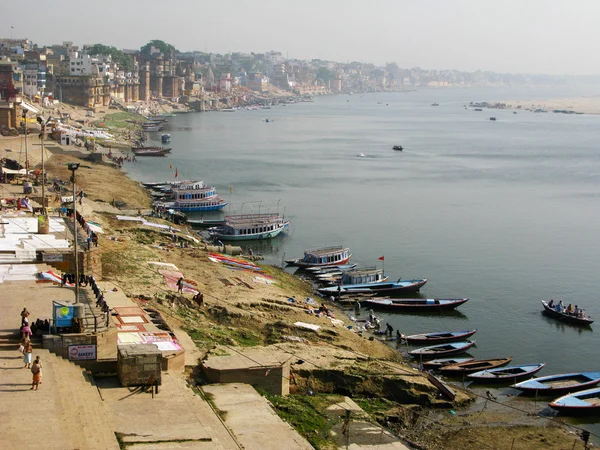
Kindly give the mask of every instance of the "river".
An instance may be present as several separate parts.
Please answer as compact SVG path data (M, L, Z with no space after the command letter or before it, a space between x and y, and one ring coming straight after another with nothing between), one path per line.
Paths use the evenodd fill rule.
M429 281L420 294L430 297L470 297L457 314L419 315L381 314L383 321L406 334L433 331L477 328L477 348L470 353L478 358L514 357L513 364L547 362L543 374L600 369L594 331L566 325L542 315L540 300L553 298L580 305L593 317L600 317L596 278L600 270L600 208L600 151L598 143L600 116L485 110L481 112L462 106L471 101L494 101L509 98L547 98L566 94L548 90L480 89L448 89L397 93L361 94L320 97L313 102L274 107L270 110L185 114L171 119L167 129L172 135L173 154L167 158L140 158L138 163L124 166L133 178L148 182L173 179L176 168L180 179L199 179L216 186L222 197L233 202L236 212L283 212L293 222L289 233L266 243L250 243L254 250L264 254L268 263L280 265L283 258L301 256L304 248L332 245L350 246L354 263L382 266L378 258L385 255L385 269L391 279L428 277ZM392 145L404 145L404 152L392 151Z

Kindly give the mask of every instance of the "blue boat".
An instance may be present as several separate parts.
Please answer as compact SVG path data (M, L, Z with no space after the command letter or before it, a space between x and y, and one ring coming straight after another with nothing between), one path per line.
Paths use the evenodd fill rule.
M468 338L477 332L477 328L472 330L466 330L450 332L436 332L405 336L403 339L410 344L437 344L458 341Z
M357 295L372 294L380 296L390 296L418 292L423 285L427 283L428 279L415 279L411 280L400 280L393 282L366 283L332 286L317 289L319 292L326 295L338 294L345 295Z
M434 345L432 346L423 347L410 351L409 354L414 357L432 357L434 358L441 355L448 355L461 353L465 352L474 345L475 345L475 341L464 341L462 342L458 342Z
M552 408L563 412L576 413L584 413L597 412L600 408L600 387L596 387L594 388L566 395L558 398L548 405Z
M534 363L536 364L531 364L515 366L508 366L485 370L469 374L468 377L473 380L493 382L500 381L509 381L529 376L534 374L541 370L547 363Z
M578 373L572 373L551 375L546 377L534 378L510 386L525 392L534 392L540 395L545 395L564 394L591 388L600 382L600 372L582 372Z

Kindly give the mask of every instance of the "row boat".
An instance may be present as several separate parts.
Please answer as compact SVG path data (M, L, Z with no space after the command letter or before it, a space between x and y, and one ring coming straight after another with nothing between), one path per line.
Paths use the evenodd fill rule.
M465 352L474 345L475 345L475 341L464 341L462 342L458 342L434 345L420 348L410 351L409 354L414 357L436 357L440 355L448 355L461 353Z
M461 376L459 375L474 373L482 370L503 367L512 361L512 357L507 357L507 358L480 360L471 359L470 361L459 362L454 364L446 365L439 370L446 375Z
M550 306L548 302L542 300L541 302L544 308L543 314L556 318L562 321L574 324L585 326L589 326L593 321L590 316L585 315L581 315L581 316L564 312L560 312L551 306Z
M468 298L446 299L428 298L430 299L413 298L379 299L363 299L364 304L377 309L386 309L401 312L443 311L452 310L468 301Z
M404 339L408 344L416 344L433 343L437 344L463 340L468 338L477 332L477 328L473 330L468 330L449 332L436 332L405 336Z
M171 152L172 148L156 147L132 147L131 149L133 153L137 156L166 156L166 154Z
M353 263L348 263L346 264L326 266L309 267L305 269L313 274L324 273L329 270L337 270L344 271L353 269L357 267L357 264Z
M423 365L426 369L439 369L445 366L463 363L472 361L476 358L472 357L462 357L454 358L451 357L447 358L441 358L428 361L424 362Z
M395 282L387 282L367 283L344 285L332 286L318 289L319 292L326 295L338 294L339 295L359 295L372 294L380 296L391 296L417 292L419 291L421 287L427 283L428 279L415 279L413 280L399 280ZM382 303L378 305L376 301L372 300L365 301L372 306L383 306L391 304L392 300L386 300Z
M594 388L570 394L560 397L549 404L550 407L560 411L574 413L589 413L600 409L600 387L596 387Z
M551 375L545 377L535 378L515 384L511 387L518 389L525 392L534 392L540 395L551 395L559 393L562 394L590 388L600 383L600 372L581 372L579 373L572 373Z
M342 265L347 264L351 256L350 249L339 246L335 246L333 247L326 247L310 249L305 250L302 258L291 259L284 261L291 266L297 266L302 268L317 267L321 267L335 265Z
M209 228L208 231L212 236L220 240L234 241L249 240L258 240L269 239L277 236L289 226L290 222L286 220L278 214L243 214L239 215L231 215L225 217L225 224L217 227Z
M503 367L485 370L469 374L468 377L474 380L492 382L500 381L513 380L526 377L534 374L541 370L546 364L544 363L538 363L534 364L530 364L524 365Z

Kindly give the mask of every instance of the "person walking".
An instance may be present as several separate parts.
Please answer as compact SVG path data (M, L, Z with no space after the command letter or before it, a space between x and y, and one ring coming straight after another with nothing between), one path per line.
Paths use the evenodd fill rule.
M42 378L42 366L41 361L39 356L37 356L31 368L31 371L33 376L32 381L32 385L31 390L38 390L38 388Z
M30 340L27 340L24 346L23 355L24 353L24 360L23 358L24 364L24 368L31 368L32 360L32 345Z
M183 292L183 283L184 285L183 277L180 277L177 282L178 291L176 292L181 293Z

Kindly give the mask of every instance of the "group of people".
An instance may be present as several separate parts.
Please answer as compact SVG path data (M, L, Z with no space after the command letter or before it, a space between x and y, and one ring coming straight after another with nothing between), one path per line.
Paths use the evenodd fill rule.
M38 390L39 384L41 383L42 373L42 367L39 355L33 362L32 358L33 349L31 341L32 332L29 323L29 316L30 314L26 307L21 311L21 326L20 330L21 334L21 342L20 340L19 350L23 355L24 368L30 368L32 375L32 383L31 390ZM35 323L41 322L39 318Z
M587 317L584 309L579 308L578 305L573 306L570 302L566 308L561 300L555 304L552 298L548 304L551 309L552 307L555 311L559 313L571 315L579 318L583 318Z

